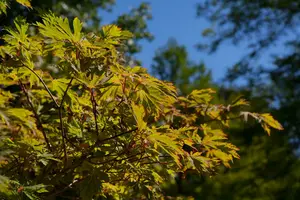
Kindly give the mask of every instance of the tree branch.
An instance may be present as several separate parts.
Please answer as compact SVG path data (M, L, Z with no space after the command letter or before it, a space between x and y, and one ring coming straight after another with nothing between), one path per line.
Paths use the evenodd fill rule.
M36 75L41 82L48 93L55 104L55 105L58 109L59 106L57 102L49 89L46 84L40 76L32 69L25 65L24 66L28 69L34 74Z
M51 198L58 196L56 195L60 194L66 190L70 188L74 185L79 183L85 179L86 177L83 178L74 180L74 181L66 186L60 190L48 196L47 199L53 199Z
M97 106L94 96L94 91L95 90L91 89L91 100L93 108L93 112L95 124L97 136L99 136L99 130L97 120Z
M113 136L108 138L106 138L102 140L97 140L93 146L91 147L93 148L98 145L102 144L103 142L117 138L128 133L134 132L134 131L138 130L138 128L134 128L136 129L129 130Z
M111 140L126 134L129 133L133 132L139 129L137 128L133 128L135 129L129 130L124 132L113 136L102 140L98 140L100 141L96 144L100 144L106 141Z
M125 160L127 160L131 158L135 157L144 153L144 151L142 152L140 152L136 154L131 155L127 157L120 159L118 159L120 156L128 152L126 151L123 152L119 154L119 155L112 159L97 163L98 162L94 162L90 160L89 161L90 163L98 165L101 165L112 162L112 161L119 162Z
M63 119L62 113L63 103L65 98L73 80L73 77L72 77L65 91L64 92L61 102L60 106L58 107L60 122L60 126L62 138L63 147L64 151L64 156L65 162L67 161L68 157L67 158L66 144L65 139L67 138L64 130Z
M67 92L71 86L72 80L73 82L74 77L73 76L70 80L70 82L69 82L67 87L65 91L64 92L61 102L59 107L62 107L63 105L64 100L67 94Z
M52 150L51 146L44 129L40 118L39 117L35 109L34 108L33 104L29 96L28 92L25 87L21 81L20 79L19 82L19 83L23 92L25 93L27 100L27 101L31 108L34 114L38 124L38 126L43 135L44 139L49 150L52 151Z
M220 115L216 116L218 117L212 118L201 123L206 123L218 120L217 118L221 116ZM241 116L235 116L237 117L226 118L226 120L233 120L241 118Z

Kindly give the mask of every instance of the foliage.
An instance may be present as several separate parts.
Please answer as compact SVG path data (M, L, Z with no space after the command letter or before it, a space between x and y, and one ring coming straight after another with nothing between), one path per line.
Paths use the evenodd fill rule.
M2 0L0 3L0 15L3 14L7 14L7 9L9 6L9 5L11 2L7 0ZM30 1L31 0L16 0L16 4L17 3L28 8L32 8Z
M83 31L91 31L98 34L102 23L103 12L109 12L113 10L115 2L115 0L96 0L98 1L90 0L59 0L55 1L49 0L8 0L0 0L0 22L2 26L12 26L14 19L20 15L25 18L30 23L34 23L37 21L41 21L41 19L37 13L42 13L50 10L57 15L66 17L70 20L76 17L83 21ZM152 18L150 11L150 5L146 3L141 3L137 8L133 8L127 13L123 13L115 19L113 23L124 29L131 31L134 36L128 41L126 46L124 46L126 53L126 61L135 61L133 55L143 50L139 42L145 40L151 41L153 39L153 35L148 31L147 21ZM34 29L30 29L30 33L35 33ZM3 31L0 35L3 35Z
M240 199L242 200L251 199L258 200L283 199L292 200L297 199L300 193L299 180L299 161L289 147L287 135L277 134L272 134L271 138L259 135L260 131L258 126L246 126L242 131L240 127L234 128L230 131L230 138L232 142L240 147L240 152L241 159L234 163L229 171L224 168L220 169L218 174L212 178L203 176L197 180L195 176L187 177L183 185L185 195L193 195L195 199L214 200L212 199L236 200ZM253 134L254 130L258 134Z
M229 167L234 158L238 158L238 148L228 141L225 132L232 119L244 119L245 114L241 113L239 108L249 104L241 98L230 105L212 105L214 91L210 89L195 90L185 97L177 95L175 87L171 84L152 77L141 67L126 67L122 65L122 53L119 49L133 34L114 25L103 26L99 34L82 33L82 22L75 18L70 28L68 19L56 16L50 13L42 16L42 21L35 24L39 32L32 36L28 33L29 25L23 20L15 20L15 29L7 28L8 34L3 37L5 44L0 50L1 57L0 118L1 137L0 144L0 170L1 198L10 199L53 199L76 198L87 199L104 198L117 199L148 198L153 199L161 197L161 183L178 171L193 170L201 174L213 174L219 165ZM254 117L268 133L270 127L283 129L269 114L248 113L249 117ZM43 63L50 56L54 57L52 64Z
M28 22L34 22L40 18L36 15L36 11L32 8L37 8L41 10L49 10L49 9L57 14L70 18L78 17L84 21L84 27L91 26L95 28L99 27L99 23L101 19L97 13L99 8L106 10L109 10L114 3L114 0L102 0L98 1L86 0L82 1L78 0L60 0L56 1L46 0L42 1L36 0L1 0L1 12L6 14L1 16L1 22L5 25L10 25L13 23L13 19L20 15L27 18Z
M242 125L233 122L227 131L231 142L239 147L239 154L242 159L238 160L232 164L230 171L226 168L222 167L218 170L217 175L211 178L205 175L198 176L191 172L181 175L181 181L177 180L166 187L167 194L173 196L192 196L196 199L202 199L206 200L219 199L229 200L234 199L262 199L266 200L271 199L297 199L300 193L299 180L299 175L300 163L291 146L288 134L272 134L271 139L261 133L261 129L256 124L250 123ZM260 112L271 112L268 108L268 103L263 97L253 97L250 90L239 92L252 101L251 111L260 110ZM236 96L238 91L227 89L220 89L219 92L223 96ZM279 118L280 111L273 112Z

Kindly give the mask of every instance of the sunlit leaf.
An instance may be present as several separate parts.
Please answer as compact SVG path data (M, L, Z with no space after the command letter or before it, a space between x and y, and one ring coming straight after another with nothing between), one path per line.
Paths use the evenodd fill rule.
M16 1L26 7L32 8L31 7L31 5L30 0L16 0Z

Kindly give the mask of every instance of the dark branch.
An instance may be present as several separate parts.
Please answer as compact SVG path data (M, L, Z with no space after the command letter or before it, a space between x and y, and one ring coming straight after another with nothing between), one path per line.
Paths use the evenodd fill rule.
M103 162L99 162L99 163L91 161L90 159L89 161L90 163L98 165L101 165L115 161L115 162L119 162L125 160L127 160L131 158L135 157L139 155L144 154L144 150L143 152L140 152L136 154L131 155L127 157L120 159L118 159L120 156L128 152L129 151L125 151L123 152L114 158L109 160L107 160Z
M62 113L63 103L69 89L73 80L73 77L72 77L65 91L64 92L61 102L60 107L59 105L59 110L60 126L62 138L63 147L64 151L64 156L65 162L66 162L68 158L67 157L66 144L65 139L67 138L64 130L63 119Z
M58 112L59 110L60 125L61 132L62 138L62 139L64 154L65 163L66 163L68 158L67 157L66 145L65 140L66 136L64 130L62 118L63 118L62 115L62 111L60 106Z
M123 132L119 134L113 136L102 140L100 140L94 145L97 145L102 144L102 143L107 141L110 140L117 138L121 136L135 131L139 129L138 128L134 128L136 129L129 130L125 132Z
M51 194L51 195L46 198L49 199L53 199L51 198L58 196L56 195L60 194L66 190L74 186L74 185L79 183L83 181L86 177L83 178L74 180L74 181L66 186L60 190Z
M34 108L33 104L29 96L28 92L25 87L21 81L20 79L19 81L20 85L22 90L26 96L28 104L29 104L34 114L37 121L39 130L42 132L44 139L49 150L52 151L52 150L51 146L44 129L40 118L39 117L39 116Z
M63 103L67 94L68 91L71 86L72 80L73 82L74 77L73 76L70 80L70 82L69 82L67 87L65 91L64 92L61 102L60 107L64 106L63 105Z
M34 74L36 75L41 82L48 93L55 104L56 107L59 108L59 106L57 102L49 89L46 84L43 80L34 70L30 68L25 65L24 66L28 69Z
M95 90L91 89L91 100L93 108L93 112L95 124L97 136L99 136L99 130L97 120L97 106L94 96L94 91Z

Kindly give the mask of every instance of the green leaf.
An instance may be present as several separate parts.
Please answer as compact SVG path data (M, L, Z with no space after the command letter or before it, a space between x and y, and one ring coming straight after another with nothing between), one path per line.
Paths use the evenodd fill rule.
M30 119L29 115L30 116L34 114L30 111L26 109L20 108L11 108L6 111L6 112L9 117L12 117L19 120L24 122L28 122L29 118Z
M74 36L74 41L76 42L80 41L81 37L82 24L78 18L77 17L73 20Z
M80 195L80 196L82 200L92 200L96 193L99 193L97 192L101 191L101 183L97 176L95 175L91 175L87 177L80 183L79 187Z
M102 33L104 37L120 37L122 32L122 30L120 28L115 25L106 25L102 27Z
M10 179L8 177L0 175L0 193L9 193L10 191Z
M120 28L115 25L107 25L102 27L101 32L102 37L106 40L105 41L111 44L119 44L121 40L128 39L132 37L132 34L128 31L122 31L121 28Z
M7 1L3 0L1 1L0 2L0 15L4 14L2 13L6 14L6 12L8 5Z
M144 120L145 114L145 110L143 106L141 105L136 105L136 104L132 102L131 106L133 111L133 114L137 124L138 128L140 131L146 128L147 127L147 123Z
M262 124L262 126L266 132L267 132L269 136L270 134L270 130L268 126L269 126L275 129L279 130L283 130L283 128L280 123L276 120L268 113L263 113L265 114L260 114L261 119L262 119L265 124Z
M66 18L58 17L51 13L42 15L43 23L37 22L37 25L39 28L40 33L46 37L52 38L52 39L56 40L61 41L65 40L72 41L73 37L72 31L71 31L68 19Z
M17 2L26 7L32 8L31 7L31 5L30 0L16 0Z
M231 107L240 106L244 105L247 106L249 105L249 102L244 99L240 97L237 98L237 99L232 102Z
M26 196L27 197L31 200L39 200L40 198L31 191L23 191L23 192Z
M213 98L212 95L213 93L214 95L215 91L211 89L203 89L201 90L196 90L192 91L190 95L188 95L188 99L194 100L196 105L197 104L203 103L205 104L209 103L212 99ZM193 106L194 106L194 104L190 105Z
M265 123L266 123L270 126L274 128L279 130L283 130L283 128L280 123L276 120L268 113L263 113L265 114L260 114L260 115Z
M33 192L42 193L48 192L49 191L45 188L48 186L42 184L38 184L38 185L29 186L25 186L24 189L25 191L29 191Z
M202 35L205 36L212 36L216 33L215 32L213 29L209 28L206 29L205 28L202 32Z

